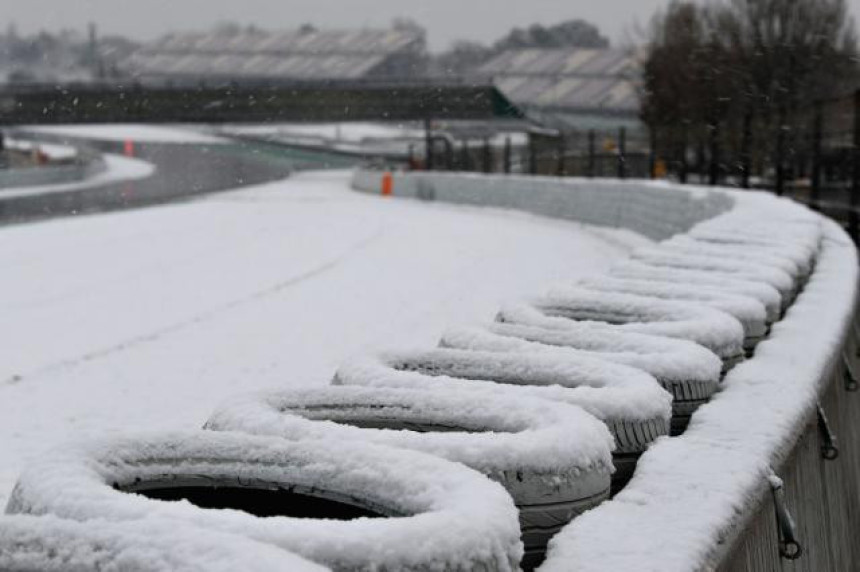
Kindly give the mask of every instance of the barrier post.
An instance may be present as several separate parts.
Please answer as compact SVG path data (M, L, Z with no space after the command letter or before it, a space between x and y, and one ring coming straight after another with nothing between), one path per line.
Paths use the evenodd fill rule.
M784 192L785 178L785 160L784 156L785 150L786 128L786 114L784 109L780 109L778 122L779 122L777 134L777 138L775 154L775 187L774 191L777 196L781 196Z
M739 167L741 171L741 187L747 190L750 186L750 174L752 159L751 161L752 118L753 120L752 110L748 110L745 114L743 120L742 136L740 154L741 154Z
M471 169L470 153L469 149L468 140L463 140L461 147L461 170L466 171L470 171Z
M557 162L556 169L556 175L562 178L565 174L565 140L563 132L559 132L557 144L556 158Z
M719 181L720 159L719 137L720 133L720 128L719 123L715 121L710 127L710 157L709 180L709 185L713 186L717 185Z
M428 117L424 122L425 132L425 169L429 171L433 169L433 143L431 131L431 121Z
M529 141L529 158L530 174L535 175L538 173L537 155L536 144L533 137L530 134Z
M595 177L596 157L595 158L596 150L595 148L596 144L596 133L592 128L588 133L588 177L591 178Z
M504 172L508 175L511 171L511 162L512 144L510 136L507 136L505 140L504 149Z
M391 196L393 191L393 177L391 172L387 171L383 173L381 183L381 194L386 197Z
M657 141L656 128L652 125L649 129L649 179L656 179L657 159Z
M618 153L617 157L618 165L617 163L618 179L626 179L626 127L620 127L618 135L618 147L617 151Z
M483 144L483 169L485 173L490 173L492 169L492 161L491 152L490 141L489 137L485 137Z
M853 104L854 114L854 126L852 156L852 179L849 200L849 233L854 241L858 243L858 215L856 210L858 206L858 193L860 193L860 89L854 92L854 100Z
M811 184L810 207L815 210L819 210L820 193L822 170L822 140L823 118L823 102L817 101L814 106L812 163Z

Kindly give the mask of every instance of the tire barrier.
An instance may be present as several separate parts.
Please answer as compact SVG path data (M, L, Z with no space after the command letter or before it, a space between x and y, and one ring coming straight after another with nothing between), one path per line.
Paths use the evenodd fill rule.
M336 570L376 569L403 570L516 570L522 554L517 512L505 489L468 467L426 454L365 443L308 440L298 441L207 431L122 437L58 448L34 463L21 476L7 505L7 513L47 514L88 523L95 519L120 523L155 517L172 521L178 530L187 525L232 534L273 545ZM183 498L191 502L164 502ZM415 539L434 539L421 544Z
M612 328L627 331L688 340L702 345L720 357L724 363L724 369L728 369L744 359L744 331L742 325L734 318L723 312L697 303L678 301L665 301L643 296L595 291L579 287L566 287L553 290L541 297L531 300L529 304L502 311L496 320L564 330L571 322L601 322Z
M694 411L708 400L719 386L722 362L715 354L693 342L608 329L581 323L567 330L556 330L502 323L493 323L484 328L464 327L449 329L443 336L439 346L457 349L517 353L554 353L565 359L573 355L585 355L638 368L652 375L673 396L672 407L671 435L678 435L685 430Z
M594 276L579 281L576 285L600 292L614 292L672 301L682 301L698 303L722 311L738 320L744 328L744 348L749 356L759 341L766 335L768 330L767 312L762 302L747 296L723 291L715 287L698 287L694 289L682 284L657 283L647 280L627 279L608 276Z
M175 527L171 521L145 520L124 523L97 521L80 522L48 516L17 516L0 517L0 570L8 572L276 572L287 570L298 572L324 572L328 569L277 548L237 536L189 527Z
M274 436L295 440L303 439L370 442L422 451L465 464L503 485L517 505L525 551L522 567L531 569L542 561L548 540L575 516L598 505L609 496L613 441L605 425L578 408L542 400L516 399L502 395L481 395L478 400L472 391L444 392L420 390L339 386L316 389L290 390L248 395L231 400L213 414L206 425L206 429Z
M562 360L555 356L514 354L443 349L389 352L373 357L355 359L342 366L335 376L334 383L338 385L359 385L369 387L401 387L453 392L459 392L468 388L489 395L502 392L523 396L531 396L579 406L605 423L613 434L616 446L612 456L616 471L612 479L612 491L619 490L630 478L638 458L655 439L669 432L671 416L671 395L661 388L654 378L641 370L594 358L580 357Z

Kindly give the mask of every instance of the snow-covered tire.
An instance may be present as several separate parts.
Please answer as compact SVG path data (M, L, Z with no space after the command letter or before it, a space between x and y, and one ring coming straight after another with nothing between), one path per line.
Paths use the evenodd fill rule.
M609 269L609 275L621 278L629 278L639 280L646 280L669 285L685 284L694 287L698 285L709 288L717 288L721 291L750 297L756 299L764 305L767 313L767 321L769 325L779 320L782 312L782 301L779 292L768 284L744 278L732 277L722 273L714 273L706 271L649 265L635 260L625 260Z
M656 283L652 281L604 276L594 276L580 280L578 285L597 291L623 293L668 300L694 302L723 311L737 319L744 328L744 347L748 355L768 333L767 313L763 304L754 298L713 288L680 284Z
M707 271L719 275L762 282L772 286L780 293L783 312L793 301L800 287L798 281L786 272L778 268L764 266L757 263L738 260L732 260L721 257L662 250L656 247L634 251L630 258L653 266Z
M447 330L440 341L440 347L469 350L526 353L554 353L565 359L573 355L584 355L638 368L652 375L673 397L671 434L678 435L684 431L693 412L719 388L722 362L714 353L691 341L621 331L589 323L574 323L566 330L556 330L496 322L483 327L460 327Z
M742 325L734 318L723 312L697 303L678 301L667 301L628 294L598 292L587 288L566 287L555 289L527 304L503 308L496 320L555 329L566 329L572 321L601 322L620 330L685 339L700 344L716 354L727 364L733 365L744 357L744 333Z
M513 501L501 486L466 466L422 453L366 443L307 440L300 441L212 431L199 431L122 437L67 446L52 451L25 469L12 493L7 508L8 513L49 514L80 521L95 519L120 522L149 518L169 519L179 528L188 525L233 534L271 544L336 570L516 570L522 555L518 517ZM380 517L343 520L320 518L320 507L336 501L337 510ZM192 498L206 506L241 510L213 510L182 502L163 502L170 498ZM290 510L294 515L303 509L310 518L279 516ZM269 517L263 518L242 510L246 508ZM258 504L239 502L251 496Z
M616 446L612 458L617 470L612 479L613 491L626 483L639 456L657 438L669 432L671 416L671 397L652 376L639 369L589 357L561 359L557 357L537 354L511 354L440 348L441 349L388 352L372 357L354 359L340 367L334 379L334 384L379 387L402 387L451 391L471 390L489 395L508 392L518 395L528 395L579 406L605 423L613 434Z
M171 521L144 520L125 523L90 521L85 523L48 516L15 515L0 518L0 570L7 572L274 572L286 570L298 572L324 572L328 569L278 548L241 537L188 526L176 527Z
M206 425L206 429L274 436L290 439L354 440L414 449L462 463L485 474L505 487L520 511L520 523L525 550L523 567L531 569L542 561L548 540L574 517L602 502L609 495L613 440L605 425L578 407L537 399L527 399L501 394L476 398L472 391L444 392L439 391L349 386L334 386L316 389L300 389L253 394L231 398L212 415Z

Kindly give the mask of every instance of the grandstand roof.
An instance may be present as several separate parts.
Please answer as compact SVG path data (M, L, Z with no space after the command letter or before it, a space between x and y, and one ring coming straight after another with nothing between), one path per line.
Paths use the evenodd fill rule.
M638 109L636 86L639 66L635 54L627 50L611 49L533 49L506 50L484 64L477 71L478 75L491 77L504 94L515 103L526 108L549 109L563 111L616 113L626 114L635 113Z
M303 79L356 79L364 77L394 55L414 53L419 50L423 39L419 33L406 30L365 30L330 31L305 30L270 32L258 30L172 34L144 47L129 58L125 65L137 76L192 77L220 77L236 79L254 78Z

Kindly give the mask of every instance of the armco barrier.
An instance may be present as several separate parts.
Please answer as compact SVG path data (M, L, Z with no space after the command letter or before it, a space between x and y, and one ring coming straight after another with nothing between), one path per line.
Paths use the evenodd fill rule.
M661 440L643 455L632 482L618 496L574 521L553 540L543 571L659 571L718 570L728 572L779 570L822 572L860 569L860 444L860 396L852 370L859 368L857 331L858 253L846 234L832 222L822 220L824 237L808 284L751 358L728 373L721 392L694 414L689 430L680 437ZM766 194L682 187L649 182L417 173L394 173L389 191L394 196L517 209L547 216L633 230L660 241L717 215L733 216L754 226L756 215L766 224L770 213L794 207ZM357 171L352 182L355 189L381 195L382 172Z
M0 169L0 196L1 198L3 189L72 183L79 182L89 178L106 170L106 166L102 157L95 152L80 150L74 162L57 165L48 165L36 167Z

